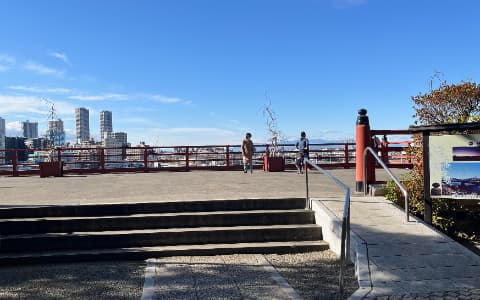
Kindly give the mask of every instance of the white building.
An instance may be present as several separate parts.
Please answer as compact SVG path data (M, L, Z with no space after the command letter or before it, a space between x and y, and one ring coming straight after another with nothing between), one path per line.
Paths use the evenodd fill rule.
M112 116L112 112L110 111L101 111L100 114L100 133L101 141L103 142L106 133L107 134L113 132Z
M105 148L105 161L122 161L123 157L123 147L126 146L123 142L123 140L117 138L112 134L114 133L108 133L110 134L106 134L102 143Z
M89 110L85 108L76 108L75 110L76 122L76 135L77 143L80 144L85 141L87 141L90 139L89 120Z

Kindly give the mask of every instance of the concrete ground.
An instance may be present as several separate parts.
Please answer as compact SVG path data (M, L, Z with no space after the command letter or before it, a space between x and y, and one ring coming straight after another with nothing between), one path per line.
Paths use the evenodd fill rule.
M245 174L240 171L202 171L180 172L138 173L101 174L95 175L70 175L63 177L54 177L42 178L38 176L24 177L0 177L0 206L47 205L122 202L142 202L176 200L219 199L305 197L305 177L293 171L267 173L256 169L253 174ZM334 185L326 176L315 172L309 172L310 178L310 197L337 197L343 194L343 190ZM330 172L350 186L354 191L355 181L355 169L335 169ZM383 171L377 170L377 180L386 180L386 175ZM398 174L403 174L407 170L393 170Z

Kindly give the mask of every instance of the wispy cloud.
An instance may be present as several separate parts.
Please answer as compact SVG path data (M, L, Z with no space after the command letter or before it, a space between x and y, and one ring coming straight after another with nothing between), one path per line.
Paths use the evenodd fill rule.
M0 95L0 114L26 114L48 115L49 105L44 102L41 98L32 96L4 95ZM70 115L74 114L75 107L69 103L61 101L57 101L53 100L57 114L62 115Z
M367 4L367 0L332 0L332 3L335 8L340 9L344 9Z
M9 55L4 54L0 54L0 72L4 72L9 70L15 63L15 58Z
M151 94L153 93L139 93L134 96L131 98L135 98L152 101L163 104L184 104L188 105L192 103L192 101L183 99L182 98L166 96L162 94L157 93Z
M154 95L150 95L150 98L155 101L161 103L169 104L185 102L182 99L173 97L168 97L163 95L157 94L152 94Z
M7 88L11 90L27 92L34 93L55 94L68 94L74 92L70 89L66 88L47 88L31 86L15 85L13 86L8 86Z
M49 55L62 61L67 64L70 64L69 60L66 54L65 53L55 52L50 52Z
M131 97L125 94L107 93L106 94L90 95L75 95L67 97L70 98L68 99L87 101L98 101L115 100L119 101L120 100L127 100Z
M166 146L171 145L200 145L231 144L238 144L242 133L231 130L227 130L222 128L208 127L184 127L162 128L156 128L149 127L145 128L133 128L129 130L129 140L134 142L142 140L149 136L152 140L146 140L147 143L153 145L162 145Z
M29 61L24 65L25 69L32 71L39 74L45 75L49 75L59 77L63 77L64 75L64 71L44 66L44 65L31 61Z
M67 98L74 100L89 101L108 101L137 100L148 100L164 104L190 104L192 101L186 101L180 98L173 97L169 97L159 94L137 93L130 94L118 93L102 93L98 94L86 94L72 95Z

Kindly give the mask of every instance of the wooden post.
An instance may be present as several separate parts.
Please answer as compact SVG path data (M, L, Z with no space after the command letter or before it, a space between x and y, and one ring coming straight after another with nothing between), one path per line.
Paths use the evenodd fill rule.
M363 157L365 149L372 146L371 133L370 131L369 120L366 109L360 109L358 113L356 125L356 192L362 192L369 186L365 187L363 185L363 166ZM368 183L375 183L375 161L368 154L366 159L367 169L367 175Z
M428 224L432 224L432 201L430 195L430 177L429 154L429 140L430 132L424 131L422 136L423 154L423 161L424 183L424 221Z

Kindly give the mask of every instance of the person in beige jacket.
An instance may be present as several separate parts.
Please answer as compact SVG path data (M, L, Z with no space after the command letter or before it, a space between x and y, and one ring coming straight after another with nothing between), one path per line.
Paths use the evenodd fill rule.
M251 139L252 135L248 131L245 138L242 143L242 151L243 161L244 173L247 173L249 167L250 169L250 173L253 173L253 165L252 161L253 159L253 155L255 151L255 148L252 140Z

